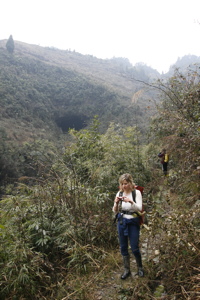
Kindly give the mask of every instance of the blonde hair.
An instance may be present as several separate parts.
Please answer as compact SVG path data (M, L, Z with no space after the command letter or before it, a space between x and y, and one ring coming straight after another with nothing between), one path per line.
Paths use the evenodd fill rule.
M122 175L121 175L119 179L120 190L122 190L122 184L125 179L128 183L132 184L131 185L133 190L135 189L135 182L134 184L133 179L131 175L132 174L126 173Z

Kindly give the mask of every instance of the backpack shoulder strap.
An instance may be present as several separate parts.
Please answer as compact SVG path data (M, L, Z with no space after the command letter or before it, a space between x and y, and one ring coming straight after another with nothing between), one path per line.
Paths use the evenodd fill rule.
M133 201L136 202L136 191L135 188L132 192Z
M122 200L120 200L119 203L119 212L123 211L122 210ZM122 197L123 195L123 191L120 191L119 193L119 197Z

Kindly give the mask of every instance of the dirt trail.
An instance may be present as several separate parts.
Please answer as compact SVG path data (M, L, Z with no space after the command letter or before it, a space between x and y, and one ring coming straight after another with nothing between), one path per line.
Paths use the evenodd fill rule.
M99 279L99 280L93 295L92 295L91 299L102 300L102 299L109 300L133 300L134 291L142 285L148 286L151 280L147 274L151 271L146 269L149 261L152 261L153 265L159 264L159 252L156 248L157 243L152 240L152 236L146 228L142 228L140 235L141 250L143 263L145 272L145 277L141 278L135 275L137 269L135 260L130 250L131 260L131 268L132 276L131 276L125 280L121 280L120 277L123 270L123 265L120 253L116 254L119 266L117 269L117 266L103 278ZM163 181L160 186L160 190L157 194L157 198L165 202L165 207L166 211L170 211L169 197L170 199L170 189L167 184L167 180ZM151 216L153 212L154 208L154 202L150 199L147 204L147 212L148 226L151 227ZM144 299L142 295L136 299ZM152 291L148 291L152 296ZM155 279L154 284L157 283ZM116 251L119 252L118 248ZM158 282L159 285L159 279Z

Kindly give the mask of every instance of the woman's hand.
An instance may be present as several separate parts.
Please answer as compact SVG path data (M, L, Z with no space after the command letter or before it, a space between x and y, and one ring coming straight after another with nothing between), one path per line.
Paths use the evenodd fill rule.
M133 204L134 202L129 198L125 196L124 198L123 196L123 201L126 202Z
M114 201L117 205L119 202L120 201L124 200L123 199L123 197L116 197Z

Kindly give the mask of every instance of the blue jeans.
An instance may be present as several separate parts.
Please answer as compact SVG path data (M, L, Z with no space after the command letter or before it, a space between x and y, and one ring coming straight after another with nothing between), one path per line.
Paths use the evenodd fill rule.
M122 218L122 225L119 218L118 220L117 227L118 231L120 246L120 248L122 256L127 256L129 255L128 248L128 239L130 242L130 244L132 252L136 258L137 257L140 256L139 243L140 227L139 223L139 219L137 216L136 218L130 219Z

